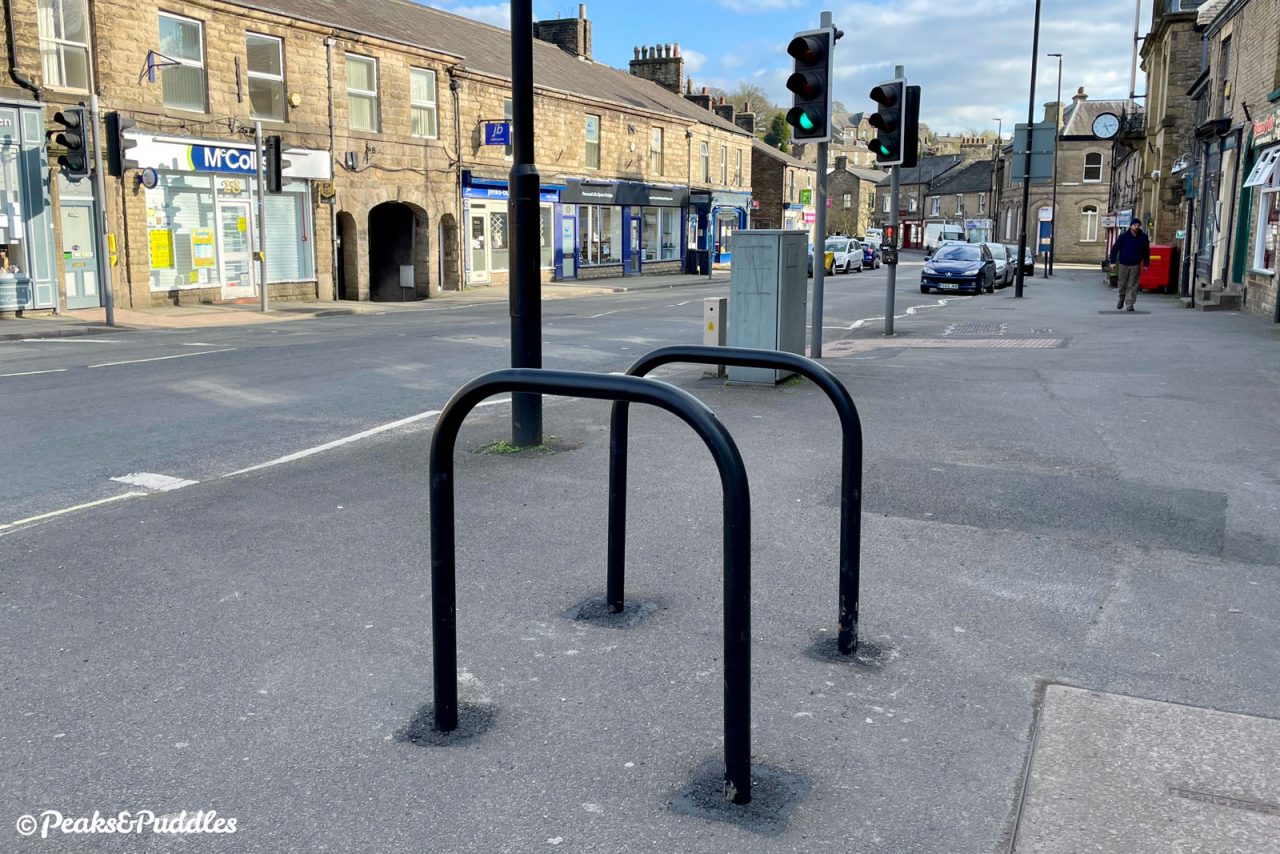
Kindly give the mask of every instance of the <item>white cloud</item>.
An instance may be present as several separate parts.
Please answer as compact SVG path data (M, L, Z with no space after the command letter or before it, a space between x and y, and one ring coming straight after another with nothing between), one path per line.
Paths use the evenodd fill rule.
M509 29L511 17L510 2L500 3L469 5L452 5L436 4L450 12L468 18L504 28Z
M769 12L799 7L804 5L805 0L718 0L719 4L731 11L750 14L754 13Z
M685 61L685 68L687 73L696 73L702 70L706 63L707 59L706 55L695 50L681 48L681 55Z

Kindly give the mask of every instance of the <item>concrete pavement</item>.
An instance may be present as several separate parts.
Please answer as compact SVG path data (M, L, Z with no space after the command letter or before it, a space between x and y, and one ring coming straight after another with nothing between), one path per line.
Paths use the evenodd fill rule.
M554 851L968 852L1040 850L1274 852L1280 786L1274 725L1279 693L1280 471L1267 443L1280 419L1275 329L1250 317L1184 312L1173 297L1140 297L1138 314L1114 313L1111 291L1085 272L1036 282L1020 301L1007 290L902 317L891 340L871 326L828 336L825 362L853 392L866 432L861 653L853 662L824 655L834 625L839 495L836 424L828 401L806 382L767 389L723 385L683 365L659 373L709 403L741 446L753 489L753 760L798 780L793 808L768 822L672 809L700 766L721 755L720 494L708 453L676 418L632 407L628 592L649 614L629 629L602 628L563 616L603 589L607 405L548 398L545 426L565 450L544 455L476 453L509 433L504 405L478 410L464 427L456 457L461 699L493 713L489 728L466 742L437 748L404 738L432 696L426 453L430 419L312 456L0 534L0 654L7 690L0 694L0 811L10 824L24 813L213 810L240 820L235 836L186 841L216 851ZM1168 715L1119 701L1090 716L1056 695L1052 682L1187 707L1175 725L1160 725L1160 754L1197 756L1197 763L1141 766L1129 730ZM6 850L110 851L95 836L17 837ZM1107 805L1105 822L1070 821L1080 801ZM136 850L167 850L169 839L144 835ZM1070 746L1092 741L1114 748L1082 755ZM1158 822L1172 802L1180 817L1171 830ZM1160 830L1117 837L1117 824Z

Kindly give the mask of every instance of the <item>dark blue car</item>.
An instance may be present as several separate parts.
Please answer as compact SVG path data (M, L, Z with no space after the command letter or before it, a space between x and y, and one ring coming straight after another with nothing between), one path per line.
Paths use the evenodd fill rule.
M863 250L862 269L869 269L874 270L880 268L881 264L880 249L868 240L863 243Z
M935 291L965 291L977 294L984 290L995 292L995 262L989 250L981 244L950 242L943 244L924 264L921 281L921 293Z

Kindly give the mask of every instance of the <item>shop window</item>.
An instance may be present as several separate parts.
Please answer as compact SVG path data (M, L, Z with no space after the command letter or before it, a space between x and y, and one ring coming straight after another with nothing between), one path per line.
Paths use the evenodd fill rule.
M676 208L643 207L642 242L643 261L648 262L655 261L678 260L680 256L679 238L680 210Z
M1102 176L1103 154L1096 152L1092 152L1085 154L1083 180L1085 182L1101 182Z
M10 213L0 221L0 274L16 276L23 280L29 279L30 275L27 254L27 235L22 218L13 214L23 209L22 176L22 151L18 144L0 144L0 210Z
M89 28L85 0L37 0L37 11L43 81L46 86L88 91L88 79Z
M585 121L585 164L587 168L599 169L601 164L601 137L600 116L587 114Z
M622 263L622 208L614 206L584 206L578 206L579 228L579 263L583 266L618 264Z
M217 226L213 176L189 174L162 174L157 187L145 190L151 289L162 291L189 287L214 286L220 281L217 260L197 251L196 245L207 246ZM250 208L246 205L240 215L228 213L229 228L238 233L247 233L251 225L248 218ZM243 275L251 275L246 264Z
M704 141L700 143L700 149L701 181L705 184L710 182L710 165L709 144Z
M727 186L728 182L728 150L727 145L720 145L720 174L719 181L721 186Z
M1099 217L1098 208L1093 205L1088 205L1083 207L1081 212L1082 234L1081 238L1083 242L1094 242L1098 240Z
M553 226L553 207L549 204L542 204L540 208L540 264L543 269L551 269L554 265L554 257L553 240L555 232Z
M435 139L438 135L437 94L436 75L434 71L416 68L410 68L411 134L412 136Z
M276 121L285 121L285 89L282 39L253 33L246 33L246 41L248 86L252 118Z
M200 112L206 111L206 83L203 53L203 27L201 22L161 13L159 17L159 52L176 63L160 69L162 81L163 100L165 107Z
M306 183L286 183L282 193L265 195L265 240L267 281L271 283L314 280L314 239L310 231L310 204Z
M1280 159L1280 147L1263 152L1244 185L1255 188L1258 193L1256 230L1252 266L1255 270L1272 273L1277 271L1276 260L1277 250L1280 246L1280 168L1276 167Z
M664 132L662 127L653 127L651 131L650 168L654 175L662 175L664 171Z
M372 58L346 54L346 67L348 103L348 124L351 130L378 132L380 123L380 111L378 94L377 61Z

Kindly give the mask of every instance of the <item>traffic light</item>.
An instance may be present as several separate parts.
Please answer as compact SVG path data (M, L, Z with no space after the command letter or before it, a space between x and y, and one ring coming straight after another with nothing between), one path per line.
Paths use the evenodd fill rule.
M264 138L264 168L266 188L269 193L280 193L282 189L282 141L280 135L271 135Z
M110 112L104 117L106 136L107 162L107 173L114 177L121 177L126 169L139 167L139 163L131 157L131 150L137 146L137 141L125 135L125 131L135 127L135 120L116 112Z
M832 76L832 49L838 34L834 27L798 32L787 46L787 52L794 58L794 71L785 84L793 94L793 105L786 115L786 120L792 129L792 138L797 142L828 142L831 138Z
M54 122L61 127L48 131L47 136L58 146L64 149L57 161L67 178L74 182L90 175L87 129L84 107L74 107L57 112L54 117Z
M905 168L912 168L917 165L919 145L919 119L921 87L909 85L905 87L905 99L902 120L902 151L903 161L901 165Z
M869 123L879 131L878 136L867 143L869 149L875 154L877 165L902 165L904 160L903 133L903 122L906 97L906 88L905 79L897 78L880 84L871 90L870 96L878 105L876 113L869 118Z

